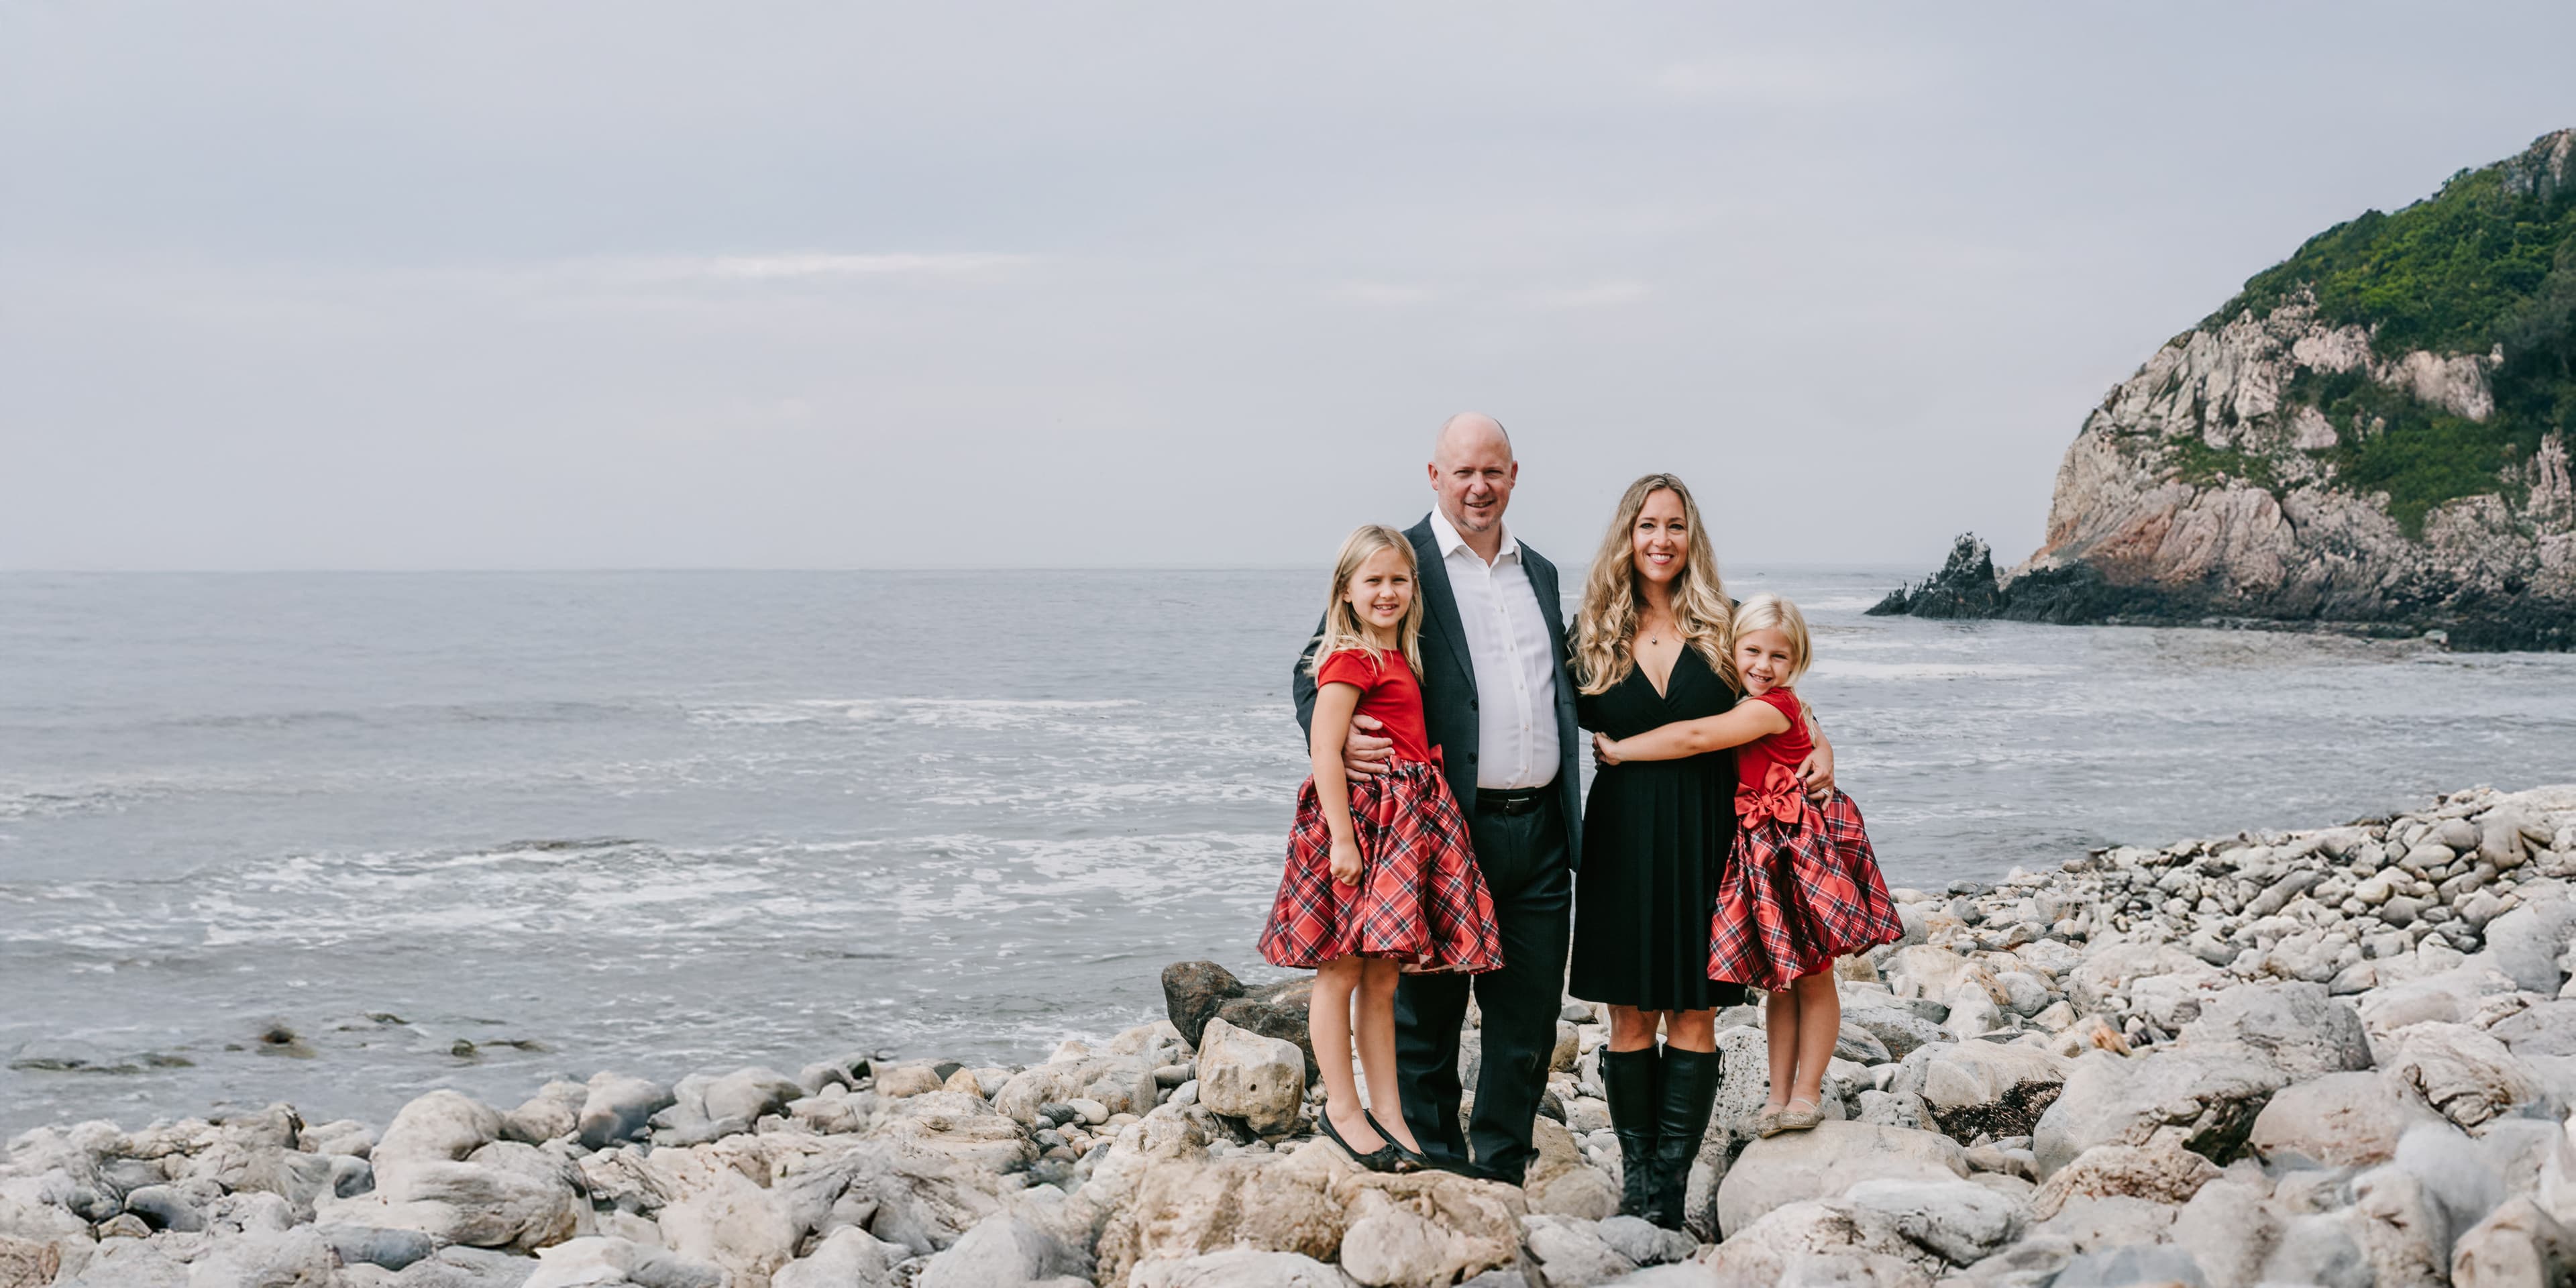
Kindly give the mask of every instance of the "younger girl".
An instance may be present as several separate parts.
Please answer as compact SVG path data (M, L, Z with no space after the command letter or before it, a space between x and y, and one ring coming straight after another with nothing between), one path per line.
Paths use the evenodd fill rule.
M1399 1108L1392 1001L1400 972L1408 968L1482 972L1501 966L1500 938L1490 896L1472 857L1467 823L1446 786L1427 733L1419 685L1421 609L1414 549L1403 533L1373 524L1356 530L1342 546L1310 670L1317 686L1310 736L1312 774L1301 791L1281 885L1259 951L1274 966L1316 969L1308 1026L1327 1093L1318 1128L1371 1170L1414 1170L1425 1162ZM1353 714L1373 716L1394 745L1388 772L1350 783L1341 758ZM1383 1116L1362 1109L1349 1058L1354 1036L1371 1103Z
M1732 656L1748 699L1724 715L1672 724L1599 748L1605 761L1666 759L1738 746L1737 841L1721 881L1711 929L1708 976L1769 990L1765 1016L1771 1093L1754 1126L1762 1136L1814 1127L1820 1119L1821 1083L1841 1025L1839 999L1831 968L1836 958L1897 940L1903 931L1855 804L1838 790L1820 807L1805 796L1794 768L1812 749L1801 705L1792 687L1812 658L1808 626L1793 602L1762 594L1736 610Z

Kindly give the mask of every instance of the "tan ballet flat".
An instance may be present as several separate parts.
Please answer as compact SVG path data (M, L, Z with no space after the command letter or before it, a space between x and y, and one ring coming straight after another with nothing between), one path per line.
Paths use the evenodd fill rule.
M1814 1102L1794 1098L1783 1108L1777 1119L1778 1130L1783 1132L1811 1130L1822 1121L1821 1107ZM1808 1106L1803 1109L1797 1107L1802 1104Z

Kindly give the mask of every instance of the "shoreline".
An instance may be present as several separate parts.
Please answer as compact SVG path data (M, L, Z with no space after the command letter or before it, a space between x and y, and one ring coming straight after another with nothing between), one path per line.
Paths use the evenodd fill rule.
M1600 1014L1567 998L1528 1185L1366 1174L1312 1136L1300 978L1247 988L1214 963L1176 963L1163 973L1167 1017L1021 1067L843 1056L786 1073L755 1067L663 1085L619 1074L548 1084L514 1109L439 1090L415 1100L385 1125L304 1122L289 1106L131 1130L90 1122L23 1133L0 1159L0 1285L262 1284L546 1288L588 1285L944 1288L991 1283L1194 1285L1770 1283L1792 1274L1880 1284L2103 1282L2116 1264L2214 1283L2325 1279L2336 1264L2431 1281L2552 1243L2576 1217L2576 1154L2565 1119L2576 1098L2576 1002L2559 962L2576 936L2576 785L2507 794L2478 786L2362 823L2093 850L2046 870L1899 894L1906 938L1839 967L1846 1016L1822 1128L1754 1142L1744 1124L1764 1092L1758 1007L1720 1015L1727 1074L1691 1180L1687 1236L1615 1216L1619 1160L1597 1079Z

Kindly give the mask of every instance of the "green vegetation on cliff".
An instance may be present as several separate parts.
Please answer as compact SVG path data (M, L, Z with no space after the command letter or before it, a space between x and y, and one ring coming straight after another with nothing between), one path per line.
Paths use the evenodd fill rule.
M2344 485L2363 492L2387 491L2391 512L2409 531L2418 531L2426 511L2447 499L2505 490L2504 470L2527 458L2553 428L2576 440L2576 173L2568 173L2565 131L2544 137L2516 158L2454 176L2436 195L2392 213L2371 211L2311 238L2289 259L2250 278L2243 291L2204 326L2250 311L2266 312L2309 290L2324 322L2371 327L2373 349L2386 359L2414 350L2485 355L2501 349L2503 362L2488 377L2497 411L2483 423L2456 417L2353 375L2300 379L2284 401L2318 407L2342 432L2342 443L2318 453ZM2269 486L2238 462L2194 459L2177 462L2184 476L2228 474Z

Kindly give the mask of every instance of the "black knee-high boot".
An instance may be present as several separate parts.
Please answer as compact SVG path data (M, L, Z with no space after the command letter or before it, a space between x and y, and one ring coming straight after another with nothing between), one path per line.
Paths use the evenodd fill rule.
M1646 1217L1655 1193L1658 1108L1662 1060L1656 1046L1621 1053L1603 1047L1598 1065L1613 1128L1620 1145L1623 1177L1621 1213Z
M1648 1219L1669 1230L1683 1228L1685 1199L1690 1174L1702 1143L1721 1079L1722 1055L1667 1047L1662 1058L1662 1075L1657 1117L1656 1187Z

